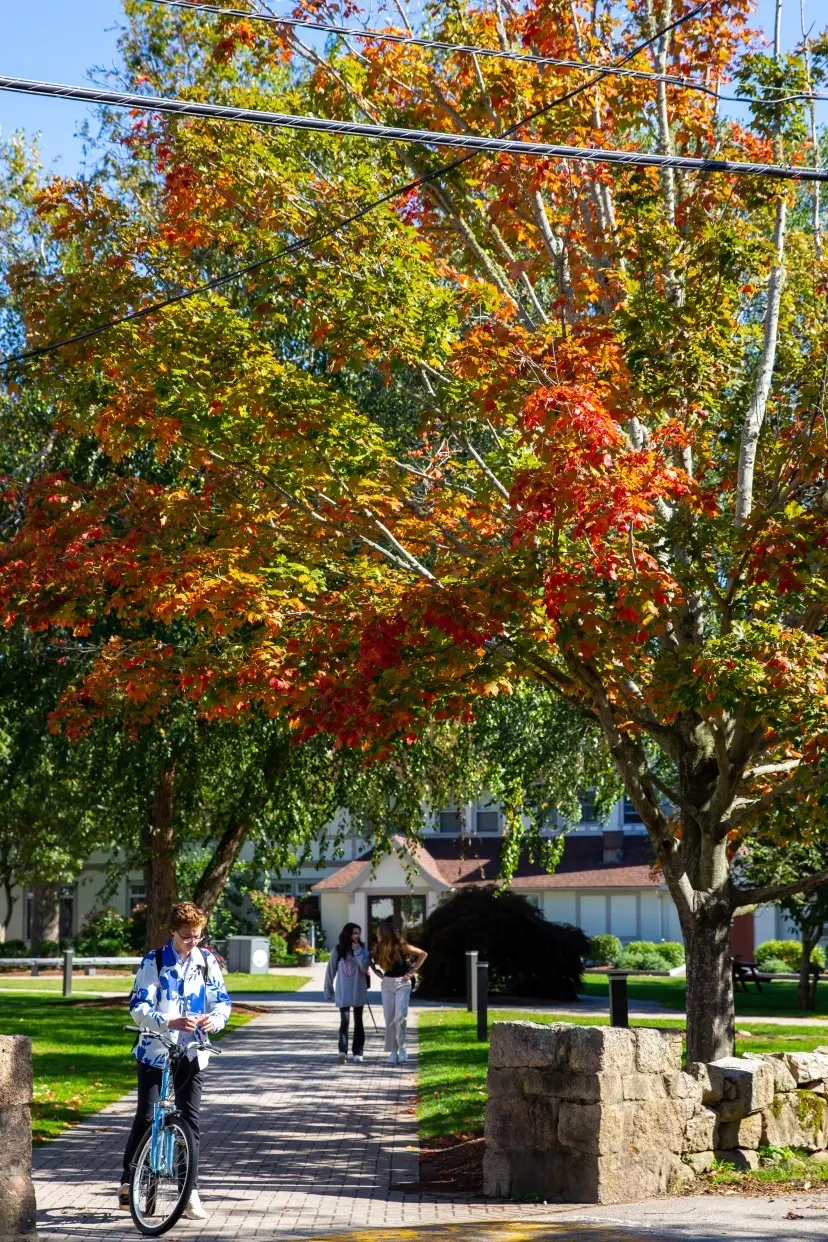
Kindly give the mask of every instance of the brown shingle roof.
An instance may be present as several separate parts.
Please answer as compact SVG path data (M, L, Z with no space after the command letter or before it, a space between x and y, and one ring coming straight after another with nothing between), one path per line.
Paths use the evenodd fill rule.
M603 863L604 844L602 835L568 837L558 869L551 875L523 854L510 886L517 890L533 890L587 888L656 888L664 881L652 872L653 856L646 836L626 834L621 863ZM498 878L502 843L499 838L430 837L427 847L416 844L406 847L414 862L424 874L451 888L492 882ZM370 853L361 859L347 864L313 887L313 892L338 891L354 887L371 873ZM402 838L395 838L395 844L402 844Z

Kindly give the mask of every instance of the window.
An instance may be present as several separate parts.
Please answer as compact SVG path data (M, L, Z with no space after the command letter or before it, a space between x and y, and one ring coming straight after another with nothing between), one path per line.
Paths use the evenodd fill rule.
M445 810L440 812L438 824L438 831L443 834L457 835L462 831L463 823L463 819L459 810L455 809Z
M376 938L379 924L384 921L391 921L405 939L418 936L426 917L426 900L424 896L388 896L369 897L369 917L370 937L372 941Z
M530 905L539 910L542 910L542 900L540 894L525 892L520 893Z
M476 829L478 833L482 833L495 834L499 832L500 826L500 814L498 810L490 809L478 810L476 816Z
M598 823L598 817L594 790L590 790L583 794L580 799L581 807L581 823Z
M127 888L127 915L130 916L135 911L136 907L146 905L146 887L144 881L129 881Z
M624 825L631 824L640 825L642 822L640 815L632 801L628 797L624 797L623 819Z

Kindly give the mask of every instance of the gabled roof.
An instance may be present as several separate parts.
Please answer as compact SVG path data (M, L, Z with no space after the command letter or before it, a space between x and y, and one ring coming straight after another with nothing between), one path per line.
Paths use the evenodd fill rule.
M550 875L539 864L530 862L523 854L509 887L519 891L593 888L631 889L656 888L663 884L663 878L653 872L654 861L648 837L626 833L623 838L623 849L620 863L603 862L604 844L602 836L570 836L566 841L561 861L555 873ZM439 891L495 881L500 872L501 839L484 837L436 837L428 838L428 845L412 844L399 837L393 838L395 847L406 851L429 885ZM353 891L370 877L372 869L371 855L366 853L362 859L351 862L314 886L312 892Z

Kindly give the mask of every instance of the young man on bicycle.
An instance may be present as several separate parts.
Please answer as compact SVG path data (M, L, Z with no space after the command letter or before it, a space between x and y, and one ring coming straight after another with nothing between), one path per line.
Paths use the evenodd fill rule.
M196 1142L196 1171L200 1131L199 1116L204 1074L199 1059L195 1031L218 1032L228 1023L231 1004L218 963L209 950L198 948L208 919L205 913L189 901L174 905L170 918L171 939L160 949L147 953L138 971L130 1000L130 1013L136 1025L146 1029L137 1041L133 1052L137 1060L138 1096L136 1112L124 1155L122 1180L118 1196L119 1206L129 1211L129 1170L141 1139L152 1122L154 1104L158 1100L166 1052L162 1044L152 1032L174 1032L176 1042L188 1048L187 1057L179 1062L174 1079L176 1107L191 1126ZM207 1218L198 1194L197 1178L184 1216L194 1220Z

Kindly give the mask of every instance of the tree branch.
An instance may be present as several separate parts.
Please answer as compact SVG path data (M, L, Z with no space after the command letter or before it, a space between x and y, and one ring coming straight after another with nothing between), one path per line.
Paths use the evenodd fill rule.
M793 895L808 893L828 883L828 870L784 884L770 885L753 889L733 888L732 893L732 906L734 910L744 906L752 906L771 903Z

